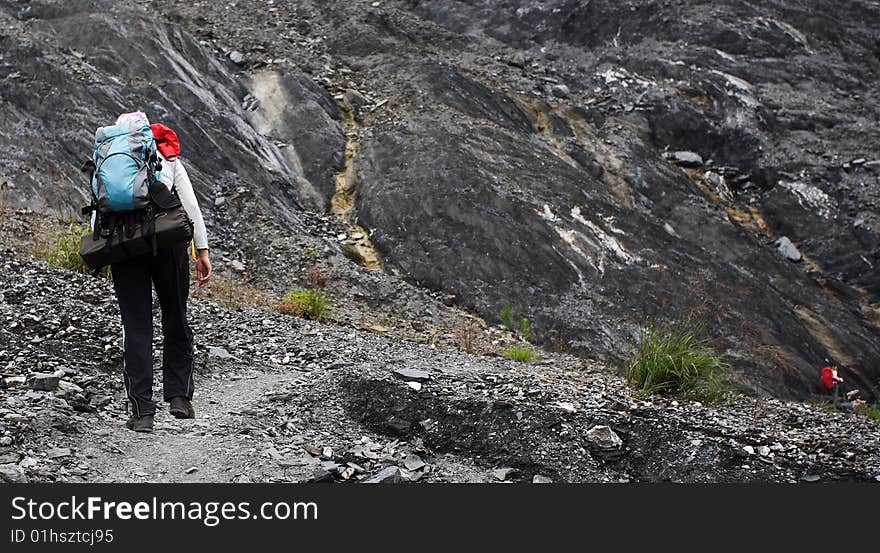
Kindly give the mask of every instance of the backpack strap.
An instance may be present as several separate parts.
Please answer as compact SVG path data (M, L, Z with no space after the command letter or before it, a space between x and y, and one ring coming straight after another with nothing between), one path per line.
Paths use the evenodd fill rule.
M102 218L102 225L96 226L102 229L99 236L104 237L106 241L103 246L104 250L109 250L113 240L114 235L116 231L117 223L119 222L116 214L112 212L108 212ZM106 230L106 236L104 236L104 230Z
M88 159L81 167L81 171L88 174L89 191L91 199L91 204L81 208L81 214L85 216L92 212L97 210L97 199L91 185L91 183L94 177L96 166L92 159Z

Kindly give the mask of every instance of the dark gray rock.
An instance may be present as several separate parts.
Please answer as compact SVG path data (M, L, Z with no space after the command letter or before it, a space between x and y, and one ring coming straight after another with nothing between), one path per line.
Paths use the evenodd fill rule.
M430 380L431 377L429 373L423 370L407 368L399 368L392 371L395 376L408 381L424 382Z
M551 86L551 92L555 97L563 99L569 98L570 94L571 94L569 89L567 85L561 84L558 84Z
M57 459L71 456L72 452L70 448L54 448L46 451L46 456L50 459Z
M399 468L395 466L389 466L362 482L366 484L393 484L402 482L402 476Z
M14 452L6 452L4 453L0 453L0 465L13 464L18 463L21 458L21 454Z
M52 391L58 388L61 379L61 375L57 374L35 373L30 379L32 389L40 391Z
M684 167L701 167L704 162L702 157L698 153L687 151L676 151L669 154L669 159L677 165Z
M524 68L527 62L525 52L518 50L508 57L506 61L509 65L520 68Z
M25 483L29 482L28 477L20 467L13 465L2 465L0 468L0 480L9 483Z

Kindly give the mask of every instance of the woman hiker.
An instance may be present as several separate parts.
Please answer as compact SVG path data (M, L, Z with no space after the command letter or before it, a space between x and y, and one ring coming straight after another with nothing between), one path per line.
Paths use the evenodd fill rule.
M195 418L195 412L191 402L193 395L193 337L186 315L190 279L189 264L189 242L166 248L160 248L156 256L151 253L111 265L112 278L121 314L124 352L123 375L125 389L131 408L131 416L125 426L137 432L152 432L156 405L152 397L153 368L152 357L153 320L151 283L155 289L161 306L163 338L162 372L163 376L163 398L169 405L169 413L178 418ZM176 132L163 125L154 123L151 127L162 164L161 181L170 189L174 187L189 218L194 223L193 240L197 251L196 276L200 285L206 284L212 273L205 223L190 181L182 162L178 159L180 148ZM116 125L138 119L148 120L140 111L119 115Z

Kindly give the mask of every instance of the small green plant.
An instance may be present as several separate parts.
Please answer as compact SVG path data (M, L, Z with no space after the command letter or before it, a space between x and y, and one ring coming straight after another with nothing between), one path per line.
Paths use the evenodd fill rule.
M626 374L628 381L638 389L637 395L676 393L709 402L720 402L730 394L721 373L728 368L721 355L713 350L706 339L701 338L702 324L690 322L680 322L673 324L653 324L642 330L635 351L628 363Z
M37 251L50 265L85 274L91 274L95 272L83 260L79 253L81 237L91 230L89 224L72 221L66 228L37 242ZM105 278L110 278L110 267L105 267L97 274Z
M858 407L858 411L864 416L872 420L876 421L880 421L880 404L872 404L864 403Z
M314 289L308 289L301 291L294 291L288 292L276 306L276 311L286 314L306 318L317 321L321 320L326 314L329 306L329 297L322 292Z
M513 323L514 317L512 307L509 301L506 301L500 313L501 318L502 322L507 329L512 331L514 327L513 328Z
M508 359L522 363L529 363L533 361L535 357L535 351L527 345L516 344L510 347L504 352L504 356Z
M529 322L528 318L522 318L520 328L521 337L523 341L528 342L530 341L530 329Z

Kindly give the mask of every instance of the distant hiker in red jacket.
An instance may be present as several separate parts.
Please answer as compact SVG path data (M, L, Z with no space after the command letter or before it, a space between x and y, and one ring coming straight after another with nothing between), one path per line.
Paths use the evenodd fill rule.
M838 373L839 369L836 365L830 365L824 367L821 372L821 381L824 389L833 396L833 402L836 407L839 401L839 384L845 381Z

